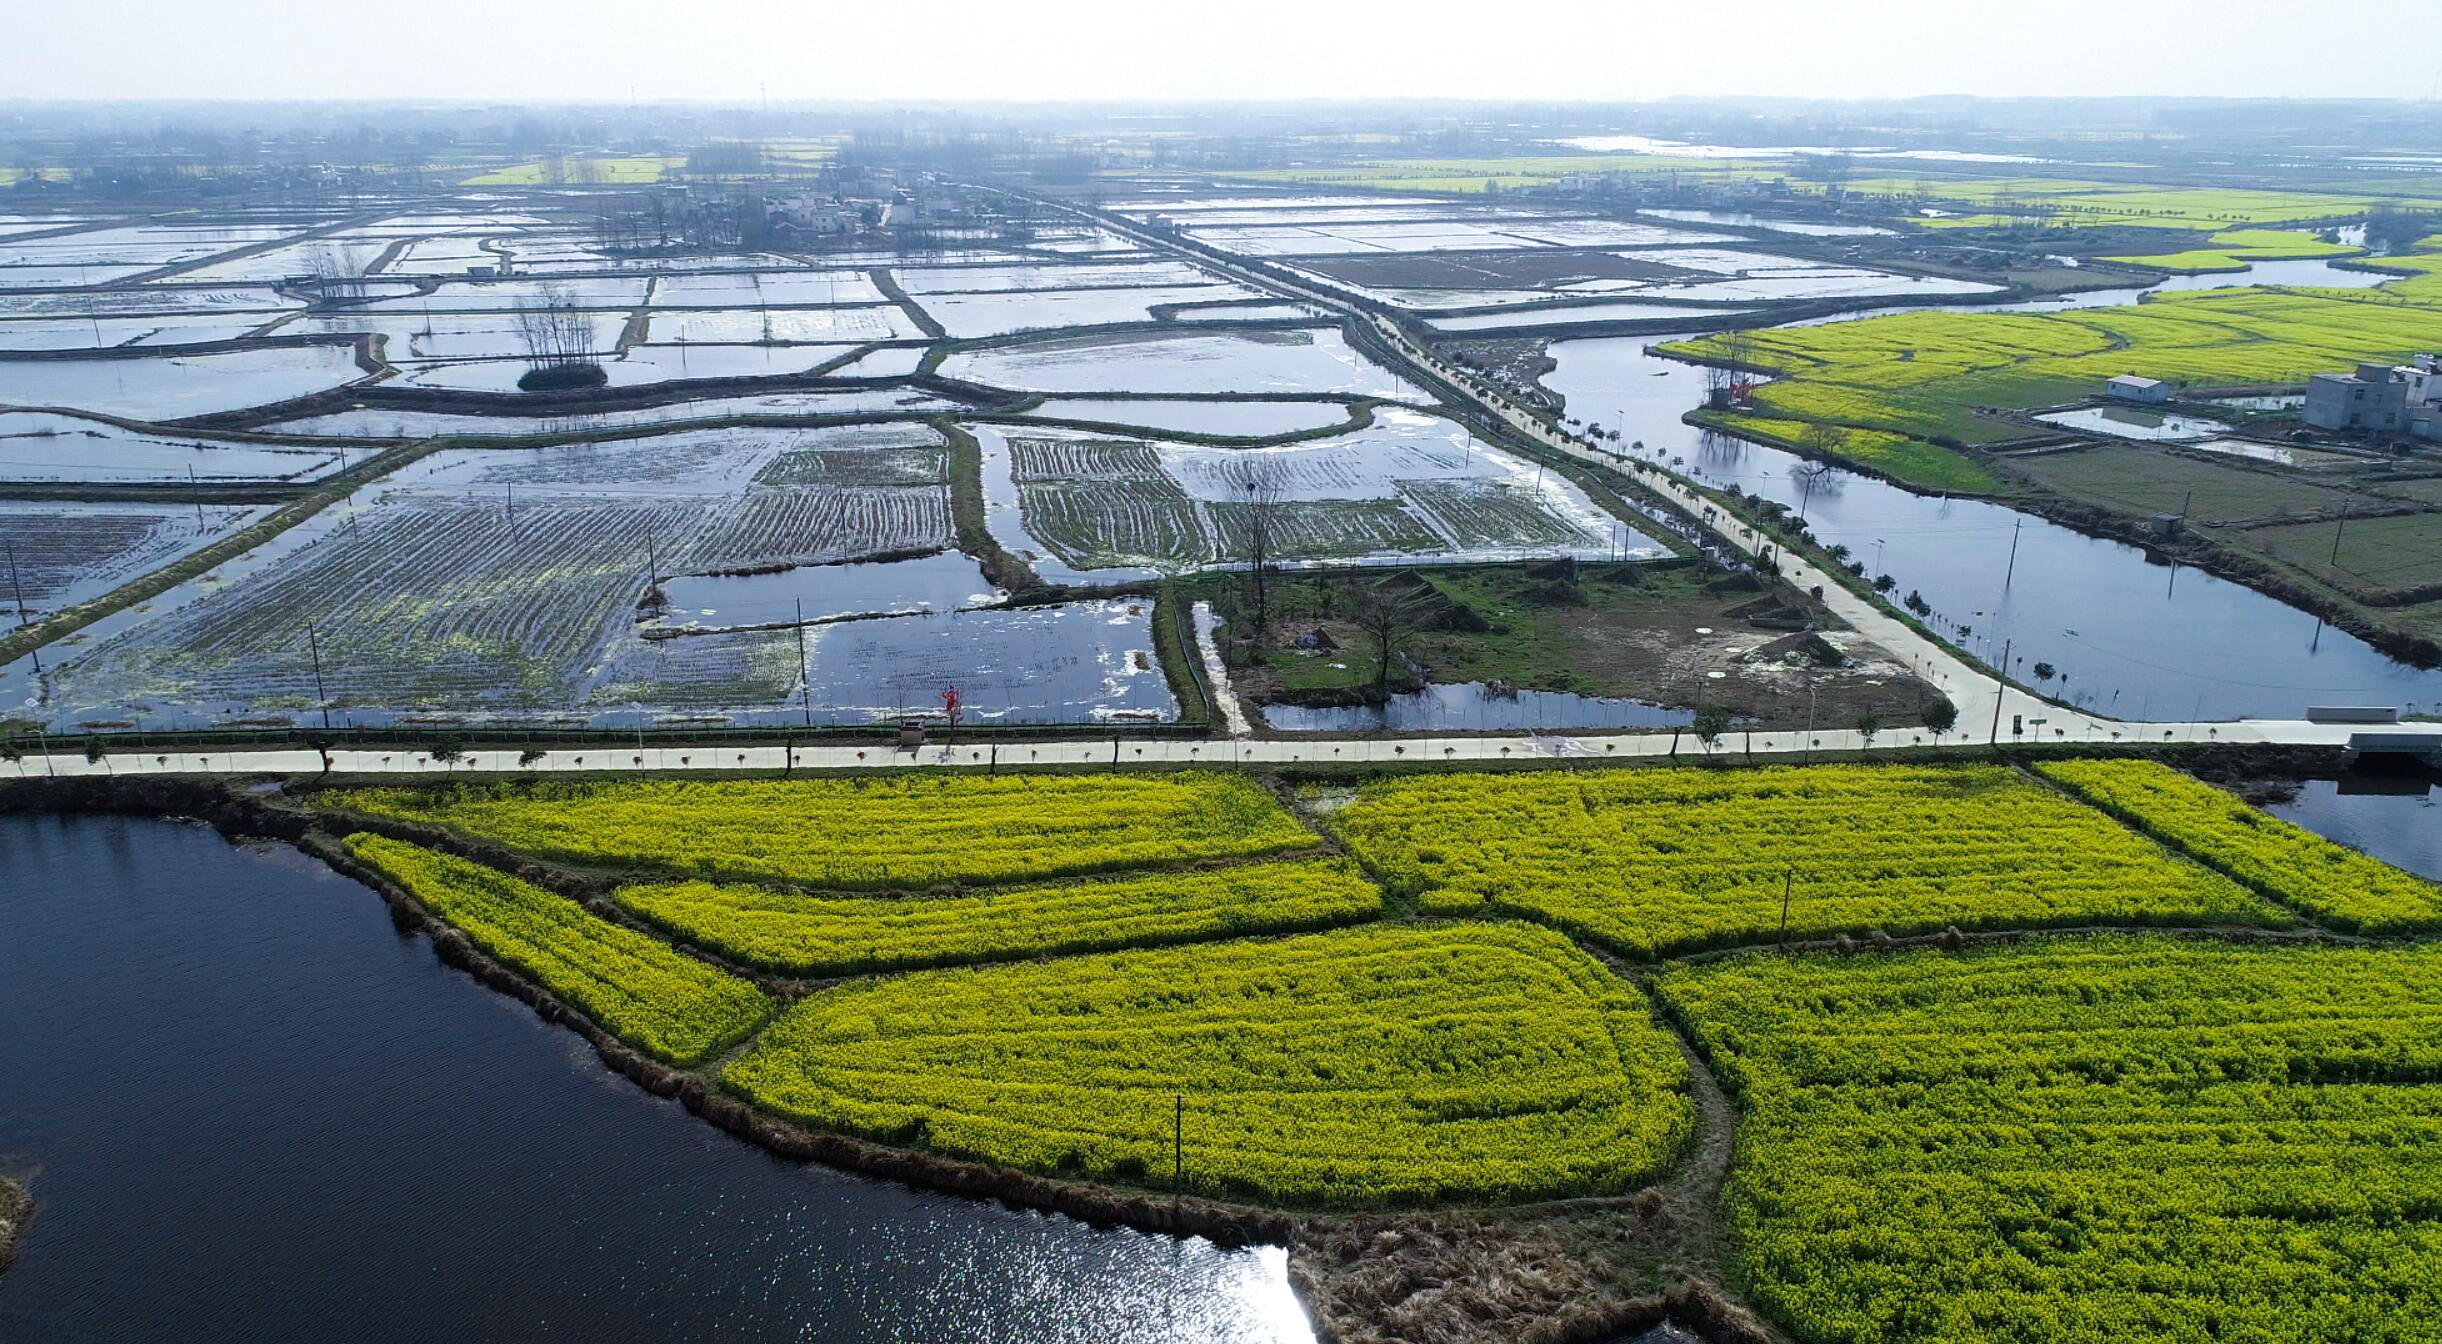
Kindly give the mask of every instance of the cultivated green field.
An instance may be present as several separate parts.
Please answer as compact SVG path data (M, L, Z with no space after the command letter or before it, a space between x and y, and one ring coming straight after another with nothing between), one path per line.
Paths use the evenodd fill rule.
M2326 258L2353 255L2363 250L2346 244L2320 242L2310 234L2275 230L2238 229L2214 234L2206 247L2172 253L2109 257L2105 260L2145 266L2160 270L2186 274L2243 271L2256 261Z
M667 169L686 165L684 156L607 157L572 156L556 161L536 161L512 165L463 179L460 186L528 186L556 183L636 184L660 181Z
M787 779L331 791L322 798L534 853L681 869L719 855L794 873L853 873L886 849L998 884L879 896L700 881L590 881L632 928L493 867L368 833L345 843L488 953L620 1036L766 1112L820 1130L1047 1177L1170 1190L1251 1202L1311 1208L1387 1208L1629 1194L1661 1178L1675 1194L1519 1212L1603 1233L1538 1255L1624 1257L1645 1275L1657 1246L1713 1211L1684 1197L1725 1159L1702 1143L1687 1043L1740 1111L1721 1204L1726 1282L1802 1344L2412 1339L2388 1326L2442 1309L2442 1243L2424 1230L2442 1182L2442 948L2399 936L2442 928L2442 889L2292 827L2165 765L2120 758L1959 767L1884 765L1420 773L1303 787L1346 856L1237 859L1233 850L1321 847L1260 782L1233 776L905 776L862 784ZM738 962L829 980L783 1009L746 980L671 947L657 932ZM1777 954L1788 938L1995 929L2011 938ZM1046 869L1137 869L1090 880L1040 881ZM1598 948L1649 959L1641 971L1597 959Z
M1971 457L1923 440L1888 431L1827 426L1837 440L1831 454L1923 489L1979 494L2004 493L2008 485ZM1812 426L1806 421L1737 413L1699 412L1696 420L1788 449L1799 449Z
M1975 407L2034 408L2098 395L2106 378L2129 372L2195 386L2301 385L2314 372L2346 371L2362 360L2403 361L2442 342L2442 303L2390 287L2376 291L2237 289L2163 294L2136 305L2035 314L1908 313L1844 323L1702 337L1665 346L1671 354L1740 360L1784 376L1756 393L1758 413L1973 443L2028 436L2035 429L1975 413Z

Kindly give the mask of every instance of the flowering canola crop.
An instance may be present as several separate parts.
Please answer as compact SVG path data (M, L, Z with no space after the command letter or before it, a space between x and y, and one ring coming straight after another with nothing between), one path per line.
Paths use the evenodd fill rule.
M1744 1113L1725 1207L1738 1245L1736 1272L1754 1302L1802 1338L1874 1344L2081 1344L2135 1340L2256 1340L2306 1344L2433 1339L2442 1310L2442 1040L2442 948L2248 945L2114 935L1868 957L1749 957L1665 971L1657 987L1730 1083Z
M2285 917L2245 891L2011 770L1999 767L1817 766L1738 771L1666 770L1419 776L1369 783L1332 823L1348 845L1396 890L1415 892L1428 910L1454 913L1485 909L1527 914L1637 954L1659 954L1777 936L1787 889L1789 934L2038 926L2101 922L2285 922Z
M2039 764L2036 769L2096 805L2264 893L2344 927L2371 932L2419 931L2442 927L2442 888L2263 812L2210 785L2155 762L2123 760L2076 760Z
M1322 859L1229 866L1115 879L915 897L819 896L753 886L700 883L623 886L614 897L625 909L662 928L742 962L790 973L817 975L941 965L1156 944L1239 933L1317 928L1366 916L1381 909L1381 892L1346 860Z
M1250 856L1308 848L1316 842L1260 785L1235 775L1187 773L1155 776L912 776L887 779L561 782L473 784L444 792L370 787L328 795L330 805L371 815L433 824L534 856L587 865L647 866L705 879L768 880L844 889L1039 878L1210 858Z
M1344 1204L1624 1191L1663 1167L1691 1127L1684 1058L1635 989L1551 931L1516 925L1377 925L1315 934L915 974L836 987L806 997L724 1073L725 1084L758 1104L813 1125L1043 1173L1169 1185L1177 1136L1187 1190L1234 1197Z
M357 833L344 841L349 854L386 875L492 957L525 973L621 1039L666 1061L683 1065L696 1063L743 1039L767 1020L774 1005L755 985L674 950L653 938L594 916L574 903L482 864L369 833Z

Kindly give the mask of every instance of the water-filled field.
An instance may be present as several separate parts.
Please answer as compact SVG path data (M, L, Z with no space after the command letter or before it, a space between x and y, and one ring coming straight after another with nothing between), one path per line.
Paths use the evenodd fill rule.
M447 435L542 436L744 417L810 417L891 413L911 414L960 409L962 404L911 388L800 393L796 392L693 399L635 408L550 415L491 415L369 406L264 425L264 431L290 435L382 439L415 439Z
M276 403L339 387L367 377L347 344L317 344L191 355L15 361L0 359L0 404L82 410L146 421L167 421Z
M849 354L859 347L853 343L792 345L636 345L599 362L611 387L633 387L664 383L746 378L779 378L811 374L818 367ZM531 365L524 357L481 360L417 362L400 366L399 385L432 389L503 393L514 392Z
M1345 422L1350 412L1344 403L1321 401L1229 401L1052 397L1028 414L1032 417L1137 426L1153 430L1231 437L1261 438L1320 429Z
M129 317L44 318L0 319L0 350L72 350L135 346L187 345L236 340L284 317L279 311L244 315L185 314Z
M1200 285L1179 287L1092 289L1000 293L924 295L917 301L955 339L973 339L1057 328L1147 322L1160 316L1155 310L1182 304L1209 303L1261 298L1255 291L1234 286ZM1224 307L1184 314L1197 320L1255 320L1275 314L1237 316L1242 310Z
M1236 333L1180 332L1047 339L953 354L940 367L945 376L1001 387L1052 392L1264 392L1398 397L1404 384L1350 347L1337 329L1317 329Z
M331 447L283 446L142 432L99 420L34 412L0 412L0 482L155 482L306 481L341 467L343 450Z

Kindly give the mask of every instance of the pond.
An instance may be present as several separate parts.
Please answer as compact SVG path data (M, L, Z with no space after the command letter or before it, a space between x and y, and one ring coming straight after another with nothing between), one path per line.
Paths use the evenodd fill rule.
M1384 705L1319 707L1273 704L1260 707L1264 721L1275 731L1306 733L1507 731L1524 730L1586 730L1671 727L1693 723L1693 711L1629 699L1592 697L1572 693L1497 689L1483 682L1429 684L1420 691L1390 697Z
M710 629L836 619L843 616L949 610L984 605L998 597L974 559L951 550L935 555L892 561L796 566L762 573L686 575L664 578L660 586L667 604L660 625Z
M81 410L146 421L172 420L280 402L333 388L365 378L348 344L337 343L266 348L197 355L0 361L0 403Z
M2185 451L2213 453L2311 470L2340 469L2367 465L2367 459L2349 454L2317 451L2237 438L2213 438L2177 445Z
M1847 223L1827 223L1781 219L1742 212L1690 209L1652 209L1639 212L1645 215L1685 222L1760 229L1803 236L1835 237L1891 235L1897 230L1871 225Z
M2158 441L2200 439L2228 432L2229 424L2211 418L2125 405L2098 405L2067 411L2047 413L2034 418L2065 429L2105 434L2125 438Z
M0 1053L0 1168L29 1179L40 1208L18 1265L0 1279L0 1336L16 1344L160 1340L700 1340L708 1337L869 1344L918 1339L956 1344L1306 1344L1311 1338L1276 1247L1232 1251L969 1201L772 1158L609 1073L575 1036L436 962L424 940L396 934L373 893L288 849L235 849L204 828L129 817L0 817Z
M1118 399L1050 398L1028 415L1037 418L1123 425L1217 437L1266 438L1342 425L1350 418L1347 404L1325 401L1216 401L1181 399Z

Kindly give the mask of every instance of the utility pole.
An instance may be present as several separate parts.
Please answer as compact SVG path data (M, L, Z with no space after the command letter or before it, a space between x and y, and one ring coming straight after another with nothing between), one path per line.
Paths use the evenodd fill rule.
M5 543L18 615L20 619L20 628L31 625L30 617L25 602L12 542ZM30 650L34 670L38 678L43 673L39 659L39 647Z
M800 667L804 701L804 721L807 727L811 727L810 700L811 692L810 669L802 610L802 598L795 599L797 623L796 633L800 651Z
M514 487L512 483L505 487L506 491L506 518L508 529L513 541L517 538L514 509Z
M1779 941L1781 946L1785 950L1794 875L1794 867L1785 869L1784 892L1780 918Z
M2344 496L2343 506L2336 528L2330 563L2331 567L2337 568L2337 560L2348 515L2350 500Z
M1183 1094L1174 1094L1174 1168L1173 1185L1174 1201L1180 1196L1183 1185Z
M1999 672L1997 676L1996 699L1990 739L1988 745L1997 745L1998 721L2001 715L2002 703L2006 696L2011 645L2012 641L2005 639L2005 646Z
M2014 568L2015 556L2018 547L2020 531L2023 525L2023 518L2013 524L2013 537L2007 571L2005 575L2005 590L2009 587L2014 575Z
M13 541L8 541L0 544L5 546L15 597L15 601L21 627L30 623L28 611L26 606L17 564L14 558Z
M203 530L205 523L204 511L200 497L200 490L194 467L190 464L187 469L190 477L190 487L198 492L195 504L199 528L199 532Z
M327 731L330 727L328 699L318 652L318 640L313 626L309 620L305 625L309 640L309 650L312 660L317 692L317 701L320 708L323 728Z

